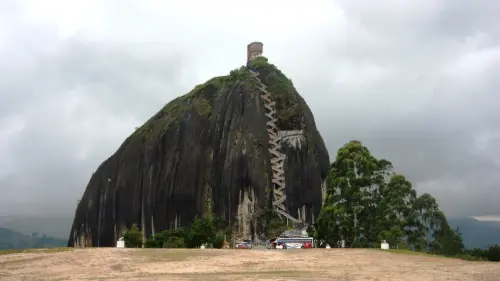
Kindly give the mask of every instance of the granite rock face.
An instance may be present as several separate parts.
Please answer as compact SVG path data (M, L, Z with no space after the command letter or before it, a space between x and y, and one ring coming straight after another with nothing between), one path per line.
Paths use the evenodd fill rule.
M216 77L196 87L191 92L172 101L128 137L113 155L102 163L92 176L78 205L67 246L114 246L124 229L135 223L140 227L147 238L155 232L171 228L189 226L196 216L212 215L237 226L247 236L255 237L262 234L266 226L266 218L258 214L272 208L272 175L264 104L260 97L255 78L244 67L231 71L229 76ZM263 56L251 62L276 103L277 124L280 130L287 131L302 130L303 135L286 137L281 142L282 151L285 155L286 208L292 216L297 217L299 210L304 210L308 223L318 216L323 201L322 186L329 169L329 156L323 141L316 128L313 115L303 99L295 90L291 81Z

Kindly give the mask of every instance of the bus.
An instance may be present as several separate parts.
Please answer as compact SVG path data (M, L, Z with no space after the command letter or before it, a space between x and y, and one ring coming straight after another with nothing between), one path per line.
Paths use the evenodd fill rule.
M281 237L276 240L277 246L283 246L278 248L282 248L285 249L300 248L313 248L314 246L314 239L311 237L297 237L283 238Z

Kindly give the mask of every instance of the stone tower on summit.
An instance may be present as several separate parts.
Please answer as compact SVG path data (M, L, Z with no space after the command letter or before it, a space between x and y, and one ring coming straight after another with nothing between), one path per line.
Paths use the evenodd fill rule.
M263 43L259 42L253 42L247 45L247 62L248 62L262 55L263 51Z

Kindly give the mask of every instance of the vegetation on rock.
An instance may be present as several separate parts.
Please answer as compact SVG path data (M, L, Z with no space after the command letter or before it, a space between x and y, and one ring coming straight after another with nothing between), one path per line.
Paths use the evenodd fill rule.
M278 126L281 130L293 130L300 127L303 110L301 107L305 105L304 101L297 92L291 80L284 75L276 66L268 62L267 58L261 56L251 61L251 67L259 72L259 77L263 83L267 86L268 91L272 93L273 98L276 103Z
M166 105L155 115L142 126L137 129L136 134L140 135L144 135L148 138L152 137L164 131L171 126L178 126L180 117L187 113L196 114L204 118L211 118L213 111L212 105L215 99L223 92L237 83L242 83L251 89L255 90L256 82L245 66L231 71L229 75L215 77L202 84L198 85L186 95L180 96L170 102ZM259 76L262 81L268 88L276 102L278 123L278 127L282 130L295 129L300 128L300 120L305 102L295 89L291 80L286 77L275 65L268 63L268 59L264 57L259 57L251 62L253 68L260 72Z

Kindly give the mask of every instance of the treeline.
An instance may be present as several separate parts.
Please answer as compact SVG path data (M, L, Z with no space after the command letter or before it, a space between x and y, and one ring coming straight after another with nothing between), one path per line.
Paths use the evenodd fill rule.
M209 244L216 248L222 248L225 238L225 234L217 230L217 221L208 217L206 218L196 218L190 228L183 228L171 229L159 232L147 239L144 246L148 248L197 248L205 244ZM142 247L143 243L142 238L142 234L137 225L134 225L124 233L125 247L136 248Z
M186 227L166 230L159 232L146 239L143 247L150 248L198 248L202 245L207 245L214 248L222 248L226 240L228 244L232 239L232 233L237 225L230 225L224 220L220 218L215 218L208 216L195 219L190 227ZM286 230L290 229L285 222L280 220L277 214L272 210L263 210L260 215L267 217L266 235L269 237L277 237ZM130 229L126 230L123 237L125 242L125 246L131 248L138 248L142 247L142 234L138 226L135 223ZM229 245L231 248L233 245Z
M471 249L465 249L463 253L464 254L464 258L471 257L475 257L481 260L500 262L500 244L495 244L497 245L491 245L486 249L481 249L477 248Z
M429 194L425 193L418 196L411 183L402 175L394 172L392 163L387 160L375 158L365 146L359 141L351 141L338 150L336 159L331 165L331 171L327 178L327 194L325 203L315 224L315 236L322 245L329 244L333 246L339 245L340 241L344 241L346 247L378 248L383 240L390 244L392 248L420 251L440 255L461 257L467 259L482 259L496 261L500 259L499 245L492 245L486 250L477 249L465 250L459 228L453 228L449 225L445 215L440 209L435 198Z

